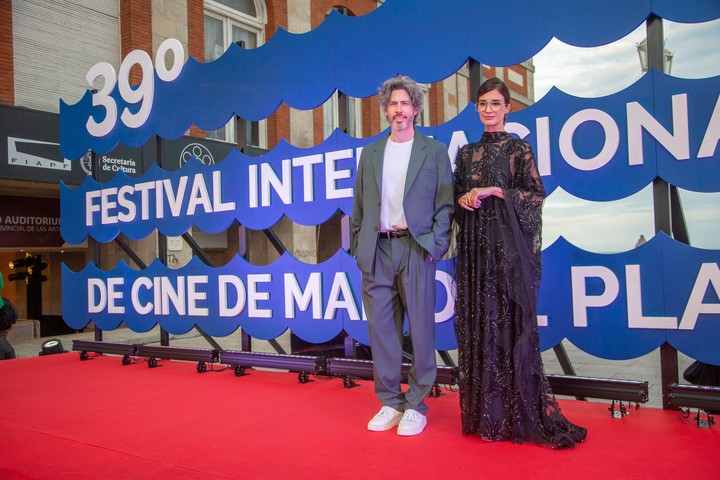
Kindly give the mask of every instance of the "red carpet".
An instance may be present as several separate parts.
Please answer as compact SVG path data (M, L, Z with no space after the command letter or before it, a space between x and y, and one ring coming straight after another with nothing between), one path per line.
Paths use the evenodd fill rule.
M73 353L0 362L0 479L92 478L143 479L181 478L186 479L230 478L235 479L383 479L388 478L447 479L551 479L562 478L587 479L699 479L720 478L715 459L720 449L720 424L708 429L698 428L692 418L682 418L678 413L642 407L621 420L609 417L608 402L560 401L564 412L572 421L588 428L588 440L573 450L556 451L530 444L490 443L460 434L457 394L445 391L442 397L429 399L429 423L424 433L416 437L399 437L393 432L367 432L365 423L380 407L373 394L371 382L359 382L359 387L345 390L341 379L319 379L300 385L295 374L250 370L247 376L236 378L231 370L216 366L214 371L198 374L193 363L161 361L158 368L149 369L144 361L124 367L117 356L99 356L83 362Z

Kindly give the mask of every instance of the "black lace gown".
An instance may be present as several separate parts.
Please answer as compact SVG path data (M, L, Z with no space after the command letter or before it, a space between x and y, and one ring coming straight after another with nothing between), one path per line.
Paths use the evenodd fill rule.
M456 271L456 310L460 376L460 400L463 435L476 434L487 440L531 441L559 448L567 448L585 440L586 430L569 422L562 414L544 373L539 345L536 302L541 272L541 213L545 192L530 145L503 132L485 132L479 142L464 146L457 154L455 178L456 218L458 225ZM483 199L479 208L471 213L457 206L457 199L473 187L497 186L504 189L505 200L494 196Z

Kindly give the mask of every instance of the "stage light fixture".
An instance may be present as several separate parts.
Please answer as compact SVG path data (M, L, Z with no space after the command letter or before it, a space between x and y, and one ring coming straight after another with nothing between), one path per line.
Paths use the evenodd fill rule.
M627 409L623 402L634 402L636 410L640 403L647 403L649 396L648 381L641 381L595 378L572 376L547 375L548 380L555 395L574 396L579 399L585 399L585 397L607 399L613 401L608 409L613 418L622 418L628 414Z
M298 381L305 384L308 380L308 373L321 374L325 373L325 363L323 357L319 356L311 356L239 351L225 350L220 353L220 362L232 366L236 376L240 376L244 375L247 368L257 367L272 368L286 370L293 372L298 372Z
M694 418L698 427L709 428L714 422L713 414L720 412L720 387L673 384L669 388L669 398L672 405L678 408L680 412L685 418L689 417L689 408L698 408L697 414Z
M65 353L65 351L60 340L58 339L52 339L46 341L42 343L41 347L41 351L39 353L40 356L49 355L54 354Z
M184 347L158 346L141 344L137 346L136 354L140 357L148 357L148 367L153 368L157 366L157 359L170 359L186 361L194 361L198 362L197 369L198 373L204 373L207 369L207 363L216 363L218 359L218 351L211 349L192 348Z
M354 378L369 379L373 379L373 362L370 360L361 360L341 358L331 358L327 360L327 368L328 374L332 375L343 376L345 389L355 386ZM457 384L458 372L458 367L437 366L436 382L430 395L436 397L440 395L439 385L452 385ZM402 381L407 383L409 371L412 365L403 362L401 369Z
M104 354L110 354L123 355L122 364L127 365L131 363L131 357L136 356L137 346L133 344L108 342L85 340L73 340L73 351L78 351L80 355L81 360L88 360L88 352L92 352Z
M627 401L639 403L644 403L648 401L649 390L647 381L622 380L573 376L551 375L546 375L549 381L554 393L558 395L574 396Z

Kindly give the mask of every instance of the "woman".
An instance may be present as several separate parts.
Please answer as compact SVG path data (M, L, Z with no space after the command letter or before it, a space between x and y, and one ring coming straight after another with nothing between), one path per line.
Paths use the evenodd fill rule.
M545 191L534 161L533 151L527 142L510 136L505 130L506 115L510 112L510 95L507 86L500 79L492 78L483 83L478 91L476 107L486 130L480 141L462 147L457 154L455 177L456 219L458 223L456 281L457 285L456 308L460 374L460 398L463 435L476 434L487 440L531 441L559 448L567 448L585 440L586 430L571 423L562 415L544 373L540 354L536 304L541 272L541 212Z

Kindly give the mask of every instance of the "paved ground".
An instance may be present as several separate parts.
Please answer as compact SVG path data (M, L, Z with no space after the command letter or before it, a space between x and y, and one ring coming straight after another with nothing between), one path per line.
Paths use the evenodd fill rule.
M587 354L565 341L563 345L577 376L586 377L649 381L649 401L646 406L660 407L662 405L661 390L660 359L659 350L639 358L623 361L614 361L597 358ZM38 356L43 342L53 338L59 339L66 351L72 351L72 340L77 339L95 340L95 332L89 331L81 333L51 337L22 340L10 340L19 358ZM134 332L126 328L119 328L115 330L103 332L103 341L138 344L145 343L160 344L159 328L143 333ZM212 348L202 335L193 330L183 335L170 335L170 345L200 348ZM543 353L543 357L546 373L553 374L564 374L553 350L551 349ZM224 349L233 350L241 350L241 336L239 331L232 335L213 339ZM253 340L253 351L266 352L276 352L268 342ZM679 353L679 376L693 360ZM290 352L289 334L285 334L277 339L279 343L286 352ZM449 352L452 359L457 361L456 352ZM442 365L442 360L438 357L438 363ZM687 383L681 378L679 383Z

